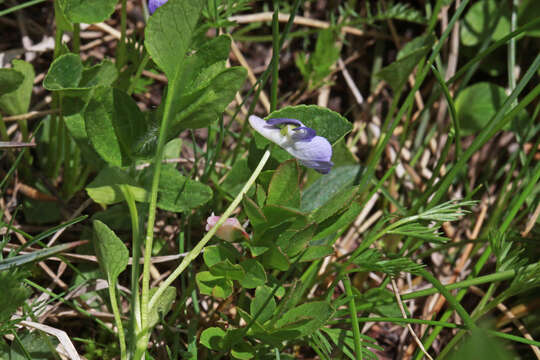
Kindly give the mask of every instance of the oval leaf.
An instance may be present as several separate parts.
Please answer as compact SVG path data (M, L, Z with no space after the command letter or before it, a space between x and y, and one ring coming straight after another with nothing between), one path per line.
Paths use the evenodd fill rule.
M107 277L110 283L116 280L120 274L125 270L129 260L129 253L126 247L120 238L117 237L115 233L102 222L98 220L93 220L94 238L94 244L97 256L100 266Z

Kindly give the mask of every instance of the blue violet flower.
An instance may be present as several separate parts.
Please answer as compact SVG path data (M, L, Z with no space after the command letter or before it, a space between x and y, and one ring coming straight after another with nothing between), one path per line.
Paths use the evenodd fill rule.
M332 149L331 145L325 137L317 136L315 130L305 126L300 120L284 118L273 118L266 121L252 114L249 118L249 122L252 127L265 138L275 143L299 160L301 164L307 167L312 168L323 174L329 173L333 165L331 160L332 154Z
M148 9L151 16L157 9L158 8L167 2L167 0L149 0L148 3Z

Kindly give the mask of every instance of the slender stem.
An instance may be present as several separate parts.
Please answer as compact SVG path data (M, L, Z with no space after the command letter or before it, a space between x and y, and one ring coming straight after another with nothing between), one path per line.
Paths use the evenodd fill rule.
M431 283L434 287L438 289L440 292L446 299L450 305L451 305L461 318L467 328L471 330L477 328L474 322L470 316L457 299L450 292L446 287L442 285L438 279L426 270L422 269L419 272L421 276Z
M42 2L44 2L47 0L32 0L34 1L30 1L14 6L2 11L0 11L0 17L1 17L10 13L13 12L38 4Z
M127 186L121 186L120 188L125 199L129 210L131 220L132 232L132 263L131 276L132 306L131 320L132 322L132 334L134 338L141 328L141 319L139 295L139 277L140 265L139 263L141 246L140 241L140 226L138 212L133 194ZM136 341L132 341L132 346L135 346Z
M150 200L147 227L147 231L145 239L143 277L142 281L141 316L141 328L143 333L137 336L145 337L141 336L151 331L147 328L148 324L149 308L148 304L150 296L149 291L151 259L151 255L153 243L154 227L156 216L157 206L158 188L161 169L161 161L163 157L164 147L166 141L169 121L172 116L171 112L175 85L174 78L169 85L169 90L165 102L164 111L158 141L154 162L154 171L150 195Z
M352 326L353 331L355 352L357 360L362 360L361 341L359 325L357 317L357 313L355 300L353 294L350 280L347 274L344 279L344 283L345 289L347 296L351 299L349 302L349 308Z
M149 308L152 308L157 302L159 298L169 285L170 286L173 282L201 252L205 246L219 228L229 217L239 204L243 197L251 187L264 167L270 156L270 151L266 150L253 173L239 193L222 215L216 224L184 258L180 264L166 280L162 282L148 304Z
M108 289L111 305L116 325L118 329L118 334L120 346L121 360L126 360L127 358L126 346L125 335L122 323L122 321L116 297L116 281L109 278L107 283L109 284Z

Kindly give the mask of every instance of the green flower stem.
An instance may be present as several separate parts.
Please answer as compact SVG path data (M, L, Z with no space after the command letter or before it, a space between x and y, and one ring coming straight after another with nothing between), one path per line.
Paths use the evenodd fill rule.
M222 215L216 224L199 242L186 256L180 264L166 280L162 282L148 304L149 308L154 307L162 294L199 254L201 253L205 246L219 228L228 218L240 203L243 197L251 187L264 167L270 156L270 150L266 150L255 170L242 189Z
M150 278L151 256L153 245L154 227L156 216L157 207L158 189L162 161L167 134L169 121L174 116L171 112L173 99L176 87L176 83L174 79L169 83L169 90L165 102L164 111L157 145L156 154L153 161L154 169L150 194L150 198L146 237L145 236L144 257L141 304L141 328L142 334L138 334L139 340L137 346L137 350L142 350L143 340L147 339L151 330L148 328L149 310L150 309L148 305L150 297ZM144 348L146 348L146 341L144 341Z
M352 326L353 331L354 341L355 355L357 360L362 360L361 341L359 323L358 324L356 305L352 290L351 283L348 275L346 275L343 282L347 296L350 297L349 308Z
M127 186L121 186L120 189L126 201L128 207L131 220L132 232L132 265L131 272L132 310L131 314L132 318L131 330L134 337L141 329L141 318L139 292L139 283L138 283L140 267L139 263L141 246L140 241L140 225L138 212L133 194ZM133 347L137 341L132 341L132 345Z
M109 284L108 289L111 305L116 325L118 329L118 335L120 346L120 351L121 355L120 356L121 360L127 360L126 343L125 339L125 335L122 323L120 312L118 306L116 295L116 280L109 278L107 283Z

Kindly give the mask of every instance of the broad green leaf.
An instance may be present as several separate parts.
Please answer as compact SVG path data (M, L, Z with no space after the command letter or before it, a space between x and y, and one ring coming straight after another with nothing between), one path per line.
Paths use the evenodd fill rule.
M266 267L264 268L269 268L276 269L281 271L285 271L289 269L290 264L289 260L282 250L276 246L271 246L268 250L258 257L256 258Z
M291 118L299 120L306 126L314 129L317 133L317 135L324 137L332 144L336 143L340 139L352 130L352 125L341 115L329 109L314 105L297 105L283 108L273 112L266 117L266 119L273 118Z
M91 67L84 67L79 56L73 53L69 53L58 57L51 65L43 83L44 88L51 91L62 91L65 96L81 96L87 93L91 89L100 86L109 86L117 79L117 71L115 66L112 62L105 60L101 63Z
M164 210L176 212L183 212L195 208L204 204L212 198L213 194L210 187L197 181L186 178L177 170L172 166L162 166L159 185L158 200L158 207ZM153 171L151 166L143 171L142 178L142 182L146 184L146 188L150 187Z
M91 98L86 105L82 105L84 112L85 129L83 133L76 117L72 118L70 124L80 141L87 136L96 152L108 163L114 166L128 165L139 157L138 151L140 146L139 141L149 132L145 117L131 97L122 91L108 87L98 87L93 90ZM68 103L71 98L67 98Z
M179 96L173 104L176 116L169 136L175 136L181 129L203 127L218 119L225 108L233 99L245 80L246 74L245 70L240 67L226 68L226 61L229 55L230 47L230 38L223 35L205 42L191 55L186 57L179 83Z
M236 93L241 87L245 80L247 72L243 67L233 67L224 70L214 77L207 86L199 90L182 95L178 100L178 109L179 113L174 120L171 130L171 136L176 135L180 130L205 127L219 118L229 103L233 100Z
M460 25L460 35L462 44L468 46L474 46L480 43L488 37L495 41L500 39L507 35L510 31L510 23L509 14L511 13L507 3L494 0L481 0L474 2L469 9Z
M422 35L414 38L403 46L398 53L397 60L400 60L405 57L417 50L427 46L430 47L434 44L435 40L435 36L432 34L425 34L427 35Z
M0 71L0 96L10 93L14 91L21 85L25 78L23 74L15 69L1 68Z
M7 269L10 267L16 267L28 262L29 261L22 262L20 261L22 256L26 256L31 254L26 254L5 259L0 262L0 282L2 285L2 290L7 296L0 296L0 323L5 324L16 312L19 307L23 305L25 301L32 293L30 289L24 284L24 279L31 274L25 272L20 269L15 269L7 271L1 271ZM41 252L49 249L42 249ZM16 257L18 261L13 261ZM6 262L11 260L11 264Z
M258 286L255 293L255 298L251 301L250 308L250 312L251 316L259 322L264 323L272 317L273 313L276 308L276 302L272 293L272 289L267 286Z
M117 237L115 233L99 220L93 220L94 238L94 245L99 264L103 271L107 276L110 286L113 286L113 284L121 273L125 270L129 260L129 252L121 239Z
M226 332L222 329L218 327L211 327L205 329L201 334L200 339L200 343L209 349L218 351L222 349L223 345L223 339L225 336Z
M173 286L168 286L163 293L158 299L154 307L150 309L149 316L149 327L152 328L159 322L160 318L165 316L169 312L176 297L176 290ZM157 291L157 287L150 290L150 298Z
M245 342L240 342L236 344L235 344L231 350L231 355L234 359L243 360L248 360L254 358L256 354L256 351L254 347L249 344Z
M245 274L244 278L239 280L240 285L245 288L254 288L261 285L265 284L267 279L266 277L266 273L263 266L255 259L248 259L240 263L240 265L244 270Z
M302 192L301 203L300 210L307 212L311 212L321 207L330 200L343 189L355 183L359 180L361 174L362 168L360 165L350 165L333 168L330 173L317 179L314 183Z
M124 153L128 155L132 159L136 158L140 146L139 142L148 131L147 123L144 114L141 112L133 98L126 93L117 89L113 89L113 110L112 121L115 132Z
M304 336L310 335L324 325L327 321L331 319L335 311L330 304L323 301L313 302L303 304L288 311L277 321L275 326L277 330L283 328L298 330Z
M86 131L91 142L97 153L110 165L120 167L129 164L129 160L122 148L120 141L116 133L113 119L115 113L113 89L106 87L100 87L95 90L87 106L84 114Z
M315 47L315 51L306 60L306 53L300 52L295 58L295 63L311 90L323 84L323 82L332 71L332 65L338 60L341 49L341 47L336 45L336 33L335 29L325 29L318 32L318 35Z
M169 0L163 6L159 7L153 15L149 17L145 30L145 47L155 63L164 71L170 82L180 80L181 72L185 56L190 46L192 37L196 30L196 26L201 12L205 2L201 0Z
M421 60L423 58L431 51L432 44L428 43L426 45L408 53L409 54L385 67L376 74L377 77L386 81L392 88L395 93L399 92L405 84L409 76Z
M297 230L302 229L308 222L306 214L296 209L284 206L278 205L267 205L262 209L263 213L268 221L269 225L274 226L283 223L296 223L300 221L297 225Z
M317 223L320 223L337 213L352 202L356 195L358 188L355 186L349 186L344 188L340 191L322 206L312 213L311 219Z
M25 331L22 334L18 334L20 342L18 341L14 341L11 346L10 356L9 360L26 360L30 359L35 360L45 360L54 359L58 356L55 349L58 344L58 342L56 338L39 331L29 332Z
M64 13L64 11L61 5L60 6L60 1L54 1L54 6L55 24L58 31L65 31L72 32L73 30L73 25L67 18Z
M279 205L294 208L299 208L300 202L299 176L300 176L297 161L291 160L280 165L273 175L268 189L267 202L266 200L267 205Z
M142 202L147 202L147 193L145 189L141 187L139 187L135 180L122 170L118 168L105 168L100 171L96 177L91 183L87 185L86 190L90 198L91 198L97 203L109 205L124 201L125 200L120 188L122 186L128 186L137 201Z
M507 97L504 88L496 84L485 82L480 82L466 88L459 93L455 101L455 105L458 119L461 129L461 134L465 136L473 134L487 126L489 121L502 106ZM528 114L524 109L518 116L518 118L513 125L528 121Z
M227 176L221 185L222 189L226 191L230 195L234 197L238 194L253 172L248 168L247 159L238 159L232 167L232 169L228 172Z
M258 227L264 224L268 221L267 220L264 214L259 206L252 200L248 197L244 195L243 204L243 208L245 212L248 217L250 222L253 227Z
M62 103L63 118L65 125L81 151L81 155L84 157L85 161L91 164L96 168L101 168L105 165L104 161L94 149L89 139L87 134L83 115L87 104L82 98L76 97L64 97Z
M296 261L301 262L309 262L323 258L330 255L334 253L334 248L330 245L309 245L305 251L301 253L299 259Z
M182 72L181 79L179 84L181 93L186 94L205 87L210 84L211 80L221 72L226 69L226 61L229 56L231 41L229 36L225 35L221 35L205 42L192 54L186 57Z
M196 282L199 288L200 294L210 295L217 298L225 298L231 295L233 290L233 284L231 280L228 280L223 277L214 275L208 271L203 271L196 274Z
M79 56L75 54L69 53L56 58L51 65L47 74L43 82L43 87L46 89L51 91L69 89L77 89L82 76L83 70L83 65Z
M338 217L329 219L323 223L319 224L319 229L317 233L312 240L313 242L317 242L330 237L335 240L340 234L346 230L351 223L355 220L362 210L363 207L357 202L353 202L347 210L342 214Z
M13 66L13 70L17 71L22 74L24 78L19 86L15 90L1 96L0 97L0 108L2 109L11 115L16 115L28 112L34 83L35 72L32 64L21 60L13 60L12 64ZM0 89L0 94L3 92ZM1 83L0 87L2 87Z
M213 245L205 247L203 254L203 258L205 263L209 268L220 262L227 260L234 262L240 257L238 250L232 245L228 243L221 243L218 245Z
M289 257L295 256L301 252L306 246L312 238L316 230L316 226L310 224L306 228L296 232L291 238L287 239L285 244L278 243L284 250L285 254Z
M240 280L244 279L246 275L243 269L240 265L236 264L232 264L230 260L227 259L215 264L208 269L213 275L217 276L221 276L228 280Z
M484 329L477 329L473 330L472 334L465 338L466 339L463 344L453 351L450 360L474 360L478 359L503 360L510 360L522 357L514 353L498 339L492 337L483 330Z
M102 22L110 18L118 1L116 0L93 0L89 1L85 0L60 0L60 5L62 8L66 17L73 23L86 23L90 24Z

